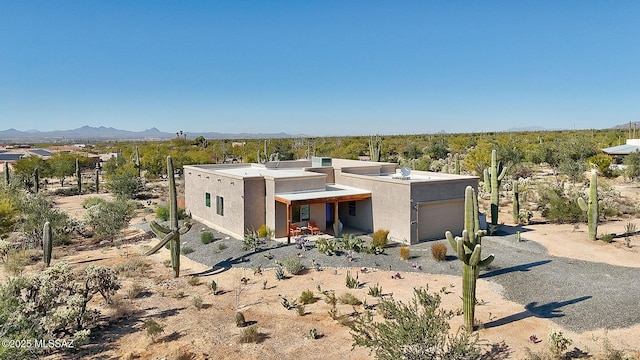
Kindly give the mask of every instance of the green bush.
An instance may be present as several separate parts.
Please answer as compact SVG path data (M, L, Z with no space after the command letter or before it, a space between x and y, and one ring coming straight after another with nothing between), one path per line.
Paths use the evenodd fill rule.
M290 274L295 275L299 274L304 269L304 265L302 265L299 258L291 256L290 256L283 259L282 263L285 268Z
M353 346L360 346L368 348L375 353L375 358L384 360L407 359L479 359L481 355L481 349L476 335L463 332L450 333L450 327L449 322L454 314L440 308L441 300L438 294L429 294L425 289L414 289L414 297L408 304L392 299L383 299L379 305L379 309L385 309L385 320L378 322L372 321L370 312L361 313L351 327L351 334L354 341Z
M181 252L183 255L187 255L195 251L193 250L195 249L193 249L189 247L186 246L181 248Z
M267 239L271 238L273 234L273 230L264 224L262 224L257 231L258 237L262 238Z
M213 233L209 231L204 231L206 232L202 232L200 238L202 243L206 245L214 241L215 239L214 235Z
M82 202L82 204L83 208L87 209L95 205L98 205L104 203L105 201L104 199L96 197L90 197L86 199Z
M168 221L170 216L170 213L169 206L165 205L162 205L157 207L156 212L156 218L162 221Z
M376 231L375 232L373 236L373 246L383 248L387 247L389 230L386 230L380 229Z
M311 304L316 302L317 300L315 296L314 295L313 291L309 290L306 290L301 293L299 300L302 304Z
M613 241L614 235L609 233L607 234L603 234L600 239L601 240L606 243L611 243Z
M556 223L573 223L587 220L586 219L586 215L580 208L577 201L573 200L578 196L565 196L562 189L551 187L544 187L539 190L540 198L538 205L542 207L542 216L551 222Z

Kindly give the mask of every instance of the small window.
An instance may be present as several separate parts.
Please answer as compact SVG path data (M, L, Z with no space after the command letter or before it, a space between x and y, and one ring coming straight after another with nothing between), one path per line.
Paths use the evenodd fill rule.
M308 205L294 205L292 208L292 219L291 221L295 223L296 222L308 221L310 218L310 205L306 204Z
M205 194L205 203L206 207L211 207L211 194L207 192Z
M219 196L216 196L216 213L221 216L224 216L224 201L223 197Z
M355 201L351 201L348 203L349 209L349 215L352 216L356 216L356 203Z

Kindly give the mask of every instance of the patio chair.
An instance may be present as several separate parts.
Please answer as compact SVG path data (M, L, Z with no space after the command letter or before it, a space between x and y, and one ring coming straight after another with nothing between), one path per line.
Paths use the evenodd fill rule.
M297 225L292 223L289 227L290 229L290 234L294 236L298 236L302 234L302 231Z
M309 234L314 235L320 234L320 228L316 225L315 221L309 221L308 224L308 228Z

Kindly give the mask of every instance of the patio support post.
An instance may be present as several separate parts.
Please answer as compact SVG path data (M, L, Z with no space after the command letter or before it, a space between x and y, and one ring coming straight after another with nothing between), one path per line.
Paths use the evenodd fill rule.
M287 226L287 244L290 244L291 236L291 226L290 228L291 222L291 205L289 204L287 204L287 222L286 220Z
M340 204L336 201L335 203L334 201L334 222L333 226L334 230L334 236L337 237L341 236L341 234L339 234L340 229L339 227L338 204Z

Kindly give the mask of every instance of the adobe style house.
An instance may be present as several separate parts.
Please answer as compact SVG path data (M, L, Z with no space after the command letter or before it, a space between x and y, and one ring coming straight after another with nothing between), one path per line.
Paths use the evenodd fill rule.
M186 210L197 220L213 228L241 237L249 229L258 229L263 223L275 230L275 237L289 237L290 222L302 227L313 220L322 232L334 234L345 227L371 233L379 229L387 229L391 240L413 244L423 240L443 238L446 230L459 234L463 230L464 198L464 188L472 185L477 191L478 177L417 171L401 173L397 171L397 164L391 163L326 158L315 158L311 160L280 161L263 164L221 164L184 166Z

